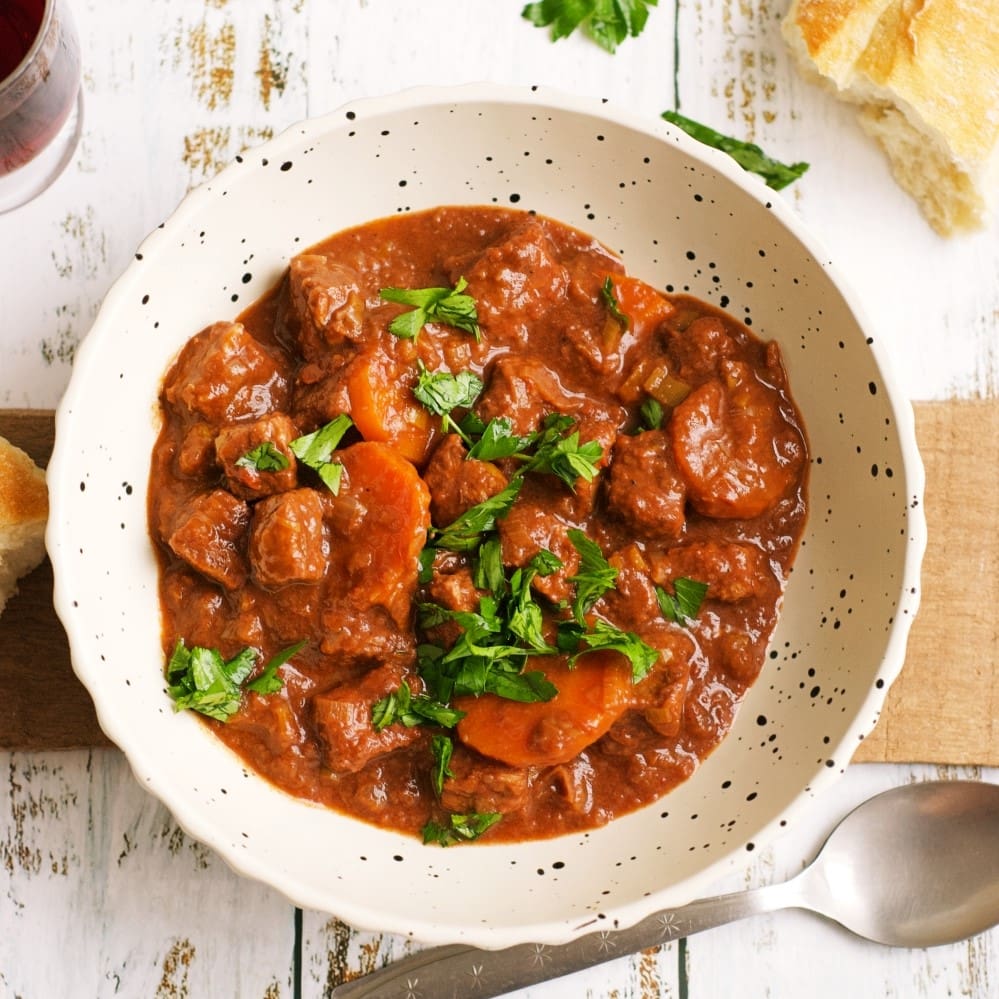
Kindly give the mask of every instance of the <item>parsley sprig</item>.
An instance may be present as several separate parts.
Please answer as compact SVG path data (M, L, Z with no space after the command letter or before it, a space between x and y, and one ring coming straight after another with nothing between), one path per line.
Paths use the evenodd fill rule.
M437 843L445 847L459 842L473 840L479 837L502 818L502 813L492 812L488 813L451 814L447 826L432 820L423 827L423 840L424 844Z
M395 317L389 325L389 332L402 339L416 339L427 322L434 322L453 327L471 334L479 341L480 335L476 302L473 297L464 293L468 282L461 276L453 288L433 287L418 289L407 289L392 287L382 288L379 293L382 300L409 306L410 310Z
M674 592L671 594L658 584L655 589L658 604L663 615L667 620L680 625L687 625L697 616L708 589L709 584L684 577L677 577L673 582Z
M580 566L577 572L569 581L576 584L576 592L572 607L574 619L580 625L585 625L585 616L605 592L614 586L619 571L610 565L599 546L583 532L573 528L567 532L570 541L580 555Z
M612 52L629 37L637 37L645 27L650 12L648 8L658 6L658 0L540 0L523 7L522 16L537 27L550 27L553 42L566 37L579 29L606 50Z
M623 330L628 330L631 324L630 319L621 309L617 296L612 278L607 276L601 288L601 296L610 315L619 323Z
M291 441L289 446L300 462L316 471L320 478L334 494L338 494L342 475L343 467L341 463L332 461L332 455L345 434L353 425L352 419L346 414L341 414L333 420L311 433Z
M235 466L258 471L280 471L285 469L289 466L290 462L286 455L278 449L272 441L266 440L249 451L236 460Z
M304 640L283 650L270 659L257 677L249 681L257 665L259 653L249 646L227 661L218 649L195 646L188 648L183 638L179 638L167 663L166 672L169 693L174 702L175 711L190 709L225 723L241 707L243 691L250 691L265 695L277 692L283 687L283 681L277 671L306 645Z
M431 372L418 359L418 379L413 391L414 396L428 411L441 417L441 429L443 433L456 432L468 445L472 443L460 424L450 415L457 409L471 409L483 388L483 381L473 372L465 370L455 374L445 369Z
M296 438L289 442L289 448L301 463L317 472L320 478L334 494L338 493L342 475L342 465L330 459L345 434L354 424L347 414L341 414L333 420L311 433ZM265 440L236 460L235 466L263 472L283 471L291 464L288 458L271 440Z
M464 712L451 707L425 695L413 695L408 683L404 680L399 688L377 702L372 709L372 725L377 733L390 725L397 722L409 727L430 723L446 727L453 727L464 716Z
M771 189L780 190L801 177L809 168L808 162L799 162L788 165L769 157L758 145L730 137L674 111L664 111L660 117L680 128L693 138L711 147L725 152L745 170L760 175Z

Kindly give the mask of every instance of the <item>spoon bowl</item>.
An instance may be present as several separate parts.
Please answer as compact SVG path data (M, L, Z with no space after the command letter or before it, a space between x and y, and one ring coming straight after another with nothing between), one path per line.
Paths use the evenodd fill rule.
M704 899L651 915L629 929L589 933L559 947L525 944L490 952L459 944L428 949L332 990L332 999L400 999L416 994L455 999L466 995L470 976L476 983L476 996L485 999L587 968L618 957L746 917L787 908L800 908L826 916L861 937L895 947L927 947L956 942L984 931L999 923L999 786L976 781L933 781L900 786L872 797L850 812L832 831L815 860L798 875L783 883Z
M905 785L873 797L851 812L830 835L818 857L790 886L800 881L801 907L826 915L860 936L894 947L926 947L955 942L984 931L999 920L999 786L973 781L941 781Z

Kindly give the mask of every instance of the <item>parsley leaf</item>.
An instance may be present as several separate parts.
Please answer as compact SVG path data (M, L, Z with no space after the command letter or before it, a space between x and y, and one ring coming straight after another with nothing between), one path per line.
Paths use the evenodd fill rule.
M432 820L423 827L423 844L437 843L444 847L463 841L475 840L503 817L501 812L486 813L454 814L449 816L449 825L442 825Z
M649 14L649 7L656 7L659 0L541 0L523 7L522 16L537 27L551 27L551 35L553 42L566 37L579 28L608 52L613 52L628 36L637 37L645 27Z
M462 276L453 289L438 287L420 289L382 288L379 293L383 300L412 307L411 311L400 314L389 324L389 331L401 339L415 339L426 323L433 321L456 328L480 338L476 303L473 297L463 293L468 283Z
M280 471L286 469L290 463L286 455L279 450L272 441L264 441L236 460L235 466L260 471Z
M511 421L503 416L492 419L481 429L479 439L471 446L467 457L485 461L493 461L518 455L527 450L534 442L536 435L520 436L513 434Z
M658 650L648 644L635 633L622 630L601 619L597 619L590 630L583 631L573 622L568 622L569 627L563 630L563 645L569 645L568 639L577 639L578 643L587 647L570 656L570 665L574 665L580 656L594 650L612 650L622 654L631 662L633 682L637 683L645 677L661 655Z
M345 434L354 424L348 415L342 414L312 433L297 438L291 441L289 446L300 462L316 471L320 478L334 494L338 493L343 470L341 463L329 460Z
M574 490L576 479L581 478L591 482L597 473L597 464L604 453L599 442L594 440L580 445L578 430L567 432L574 424L572 417L562 414L552 414L545 418L542 431L535 441L536 450L523 467L518 470L518 474L536 471L555 475Z
M708 584L683 577L678 577L673 580L674 593L670 594L660 586L655 587L656 596L661 612L667 620L680 625L686 625L697 616L708 588Z
M453 431L463 439L466 445L471 445L471 440L460 424L455 422L450 414L454 409L461 408L469 409L483 389L483 381L471 371L461 371L456 375L445 369L431 372L418 360L419 371L417 384L413 389L414 396L432 414L441 416L441 430L445 433Z
M601 288L601 295L610 314L621 326L624 330L628 330L630 326L630 320L628 316L622 312L615 292L613 282L611 277L607 276Z
M509 620L492 596L483 596L479 612L453 611L435 604L423 604L420 609L420 624L425 628L448 621L458 624L463 631L448 651L430 644L419 646L418 653L420 673L432 697L446 704L455 696L493 693L504 698L524 702L547 701L556 695L558 689L540 672L522 672L530 654L556 651L545 645L535 650L519 643L509 624Z
M471 408L483 388L483 381L472 372L467 370L460 372L456 375L444 369L430 372L420 360L418 381L413 390L415 397L434 415L447 416L455 408Z
M578 624L584 624L584 617L605 592L615 586L618 570L609 564L598 545L583 532L575 528L570 528L567 532L568 538L581 557L579 572L567 580L576 584L576 594L573 604L573 615Z
M372 708L372 726L377 733L390 725L397 722L409 727L425 724L434 724L449 728L454 726L464 716L464 712L450 707L424 695L413 696L409 684L403 681L398 688L374 704Z
M450 737L440 734L435 734L431 740L431 751L434 762L434 766L431 776L434 789L439 799L442 792L445 778L455 776L449 767L453 752L453 742Z
M509 618L507 624L509 630L532 650L538 652L555 652L542 634L543 618L542 608L533 599L531 584L536 575L547 576L562 568L563 564L559 558L543 548L531 560L526 567L516 569L510 577L509 586L511 598Z
M168 692L173 700L175 710L191 709L222 722L226 721L240 709L243 687L256 666L258 653L253 648L245 648L230 660L224 660L219 650L196 646L188 648L182 637L177 641L166 667ZM263 694L277 692L284 684L277 674L277 669L305 646L303 641L279 653L268 662L260 676L245 688Z
M492 535L480 544L477 560L474 565L473 582L477 589L488 591L497 597L502 596L507 587L507 582L502 561L502 546L498 536Z
M640 416L641 422L645 429L653 430L662 428L664 413L662 404L656 399L650 396L643 401L640 407Z
M277 674L277 670L305 647L307 643L305 639L279 652L266 664L264 669L259 676L248 684L246 689L262 695L274 693L281 689L284 685L283 681Z
M522 486L524 480L515 478L502 490L481 503L472 507L447 527L432 532L431 541L434 547L454 551L472 551L478 548L483 539L483 534L492 530L498 520L510 509Z
M660 117L680 128L696 140L726 153L736 161L743 169L760 175L771 189L780 190L801 177L809 168L809 163L801 162L788 165L767 156L758 145L729 137L711 128L672 111L664 111Z

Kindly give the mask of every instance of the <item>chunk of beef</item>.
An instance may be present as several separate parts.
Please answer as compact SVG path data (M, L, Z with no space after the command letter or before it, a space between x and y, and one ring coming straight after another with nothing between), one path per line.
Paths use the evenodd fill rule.
M287 394L287 381L276 358L239 323L219 322L208 327L187 342L164 384L164 397L168 403L217 426L263 415L283 407Z
M204 477L217 472L215 445L215 429L209 424L200 421L191 425L184 435L176 452L175 461L177 470L181 475L192 478Z
M291 583L315 583L323 578L327 565L329 546L323 530L323 503L315 490L304 488L274 495L260 501L254 509L249 538L249 560L254 581L268 589L276 589Z
M592 810L594 803L593 787L595 775L594 768L587 753L583 753L566 763L553 767L545 772L544 781L554 794L560 798L571 811L582 814L588 814Z
M355 271L323 255L306 253L292 258L289 265L287 296L279 313L277 323L283 337L293 339L307 361L319 359L330 350L361 339L364 327L365 303L359 276Z
M671 591L674 578L683 577L708 584L707 597L727 603L735 603L753 595L773 597L779 584L766 553L754 545L746 543L717 541L702 541L662 550L650 549L646 554L652 577L658 584Z
M191 502L180 510L172 531L166 541L176 555L206 577L228 589L233 590L243 586L247 577L247 566L244 554L245 536L250 518L248 505L225 490L218 489L194 497Z
M476 412L485 421L500 417L508 418L515 433L523 435L539 429L547 415L558 413L570 416L575 420L581 443L597 440L606 454L626 418L626 411L617 405L600 403L581 392L566 387L555 373L540 360L508 355L498 358L492 367L488 384L476 404Z
M446 436L433 453L424 473L424 480L430 491L430 509L433 522L436 526L444 527L452 523L468 510L501 491L507 484L506 476L492 463L467 458L465 446L458 435L451 434Z
M526 768L511 767L482 757L466 750L459 745L455 747L450 764L452 775L445 780L441 795L441 805L450 812L459 814L496 812L505 813L521 810L527 802L531 787L530 770Z
M544 548L562 561L563 567L547 576L535 575L531 586L554 602L573 599L573 585L567 581L578 570L580 558L567 533L572 525L553 513L543 501L532 501L531 495L523 496L526 486L512 508L497 524L499 532L503 562L506 566L523 567Z
M441 552L434 558L433 577L425 589L428 601L452 611L475 612L479 610L482 593L475 585L471 568L452 553ZM427 640L443 648L450 648L459 638L463 630L460 623L447 619L426 629Z
M452 275L453 281L462 275L468 280L470 294L474 294L480 324L492 343L525 343L529 337L531 327L544 317L566 296L570 275L558 258L557 249L549 237L543 222L532 216L515 223L503 238L488 247L473 261L452 262L452 268L460 267L461 271Z
M240 710L229 718L227 725L228 729L245 733L263 744L272 756L281 756L302 743L305 733L297 714L285 696L262 696L251 692L244 697Z
M397 722L377 732L372 723L372 706L399 687L404 678L403 671L393 665L383 665L373 669L358 680L342 684L311 698L312 723L322 747L324 761L329 768L338 773L354 773L378 757L414 743L424 737L419 727L409 727Z
M676 539L682 534L685 524L686 489L675 463L670 439L664 431L653 430L634 435L619 435L613 450L606 493L608 508L640 536L651 539Z
M696 318L681 331L672 331L668 339L669 350L677 365L679 375L689 381L699 382L717 376L719 362L735 355L737 347L724 320L717 316L709 315Z
M223 428L215 438L215 450L231 492L246 499L254 499L292 489L297 485L297 464L295 456L290 447L290 442L298 436L297 428L285 413L274 413L248 423L242 423ZM256 462L247 459L251 451L265 444L271 445L285 459L285 467L274 467L280 464L280 459L274 459L272 464L267 464L266 459Z
M438 558L435 562L434 574L427 588L427 594L431 601L449 610L466 612L477 611L482 593L474 584L471 568L467 565L460 565L445 571L438 571L437 566Z
M401 628L385 608L380 606L364 606L353 602L350 598L334 594L320 612L321 631L320 650L324 654L346 665L368 664L387 661L406 661L413 651L414 641L410 628ZM332 580L328 589L333 592Z

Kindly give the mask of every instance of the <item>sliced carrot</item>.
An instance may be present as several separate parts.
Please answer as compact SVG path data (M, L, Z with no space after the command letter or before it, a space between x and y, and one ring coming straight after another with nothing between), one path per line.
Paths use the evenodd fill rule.
M490 694L456 698L454 705L467 714L457 725L457 736L467 745L484 755L514 766L549 766L567 762L606 733L631 702L632 674L630 665L619 652L595 651L579 658L575 667L571 670L563 657L540 657L530 662L528 669L540 669L558 689L558 694L549 702L521 703Z
M335 548L334 558L347 557L335 576L355 604L384 606L400 626L405 626L410 619L412 597L417 584L418 558L425 544L430 522L428 489L412 464L390 445L377 442L360 442L340 452L337 458L343 465L345 473L340 492L332 502L350 508L354 513L353 519L348 519L351 546Z
M655 330L661 322L673 314L676 308L669 299L651 285L633 276L613 275L611 279L614 295L618 308L630 321L630 331L635 338L641 339Z
M359 358L352 364L347 383L352 418L357 429L366 440L391 444L404 458L421 465L428 453L435 428L434 418L414 397L407 377L408 369L401 369L390 359L376 352Z

